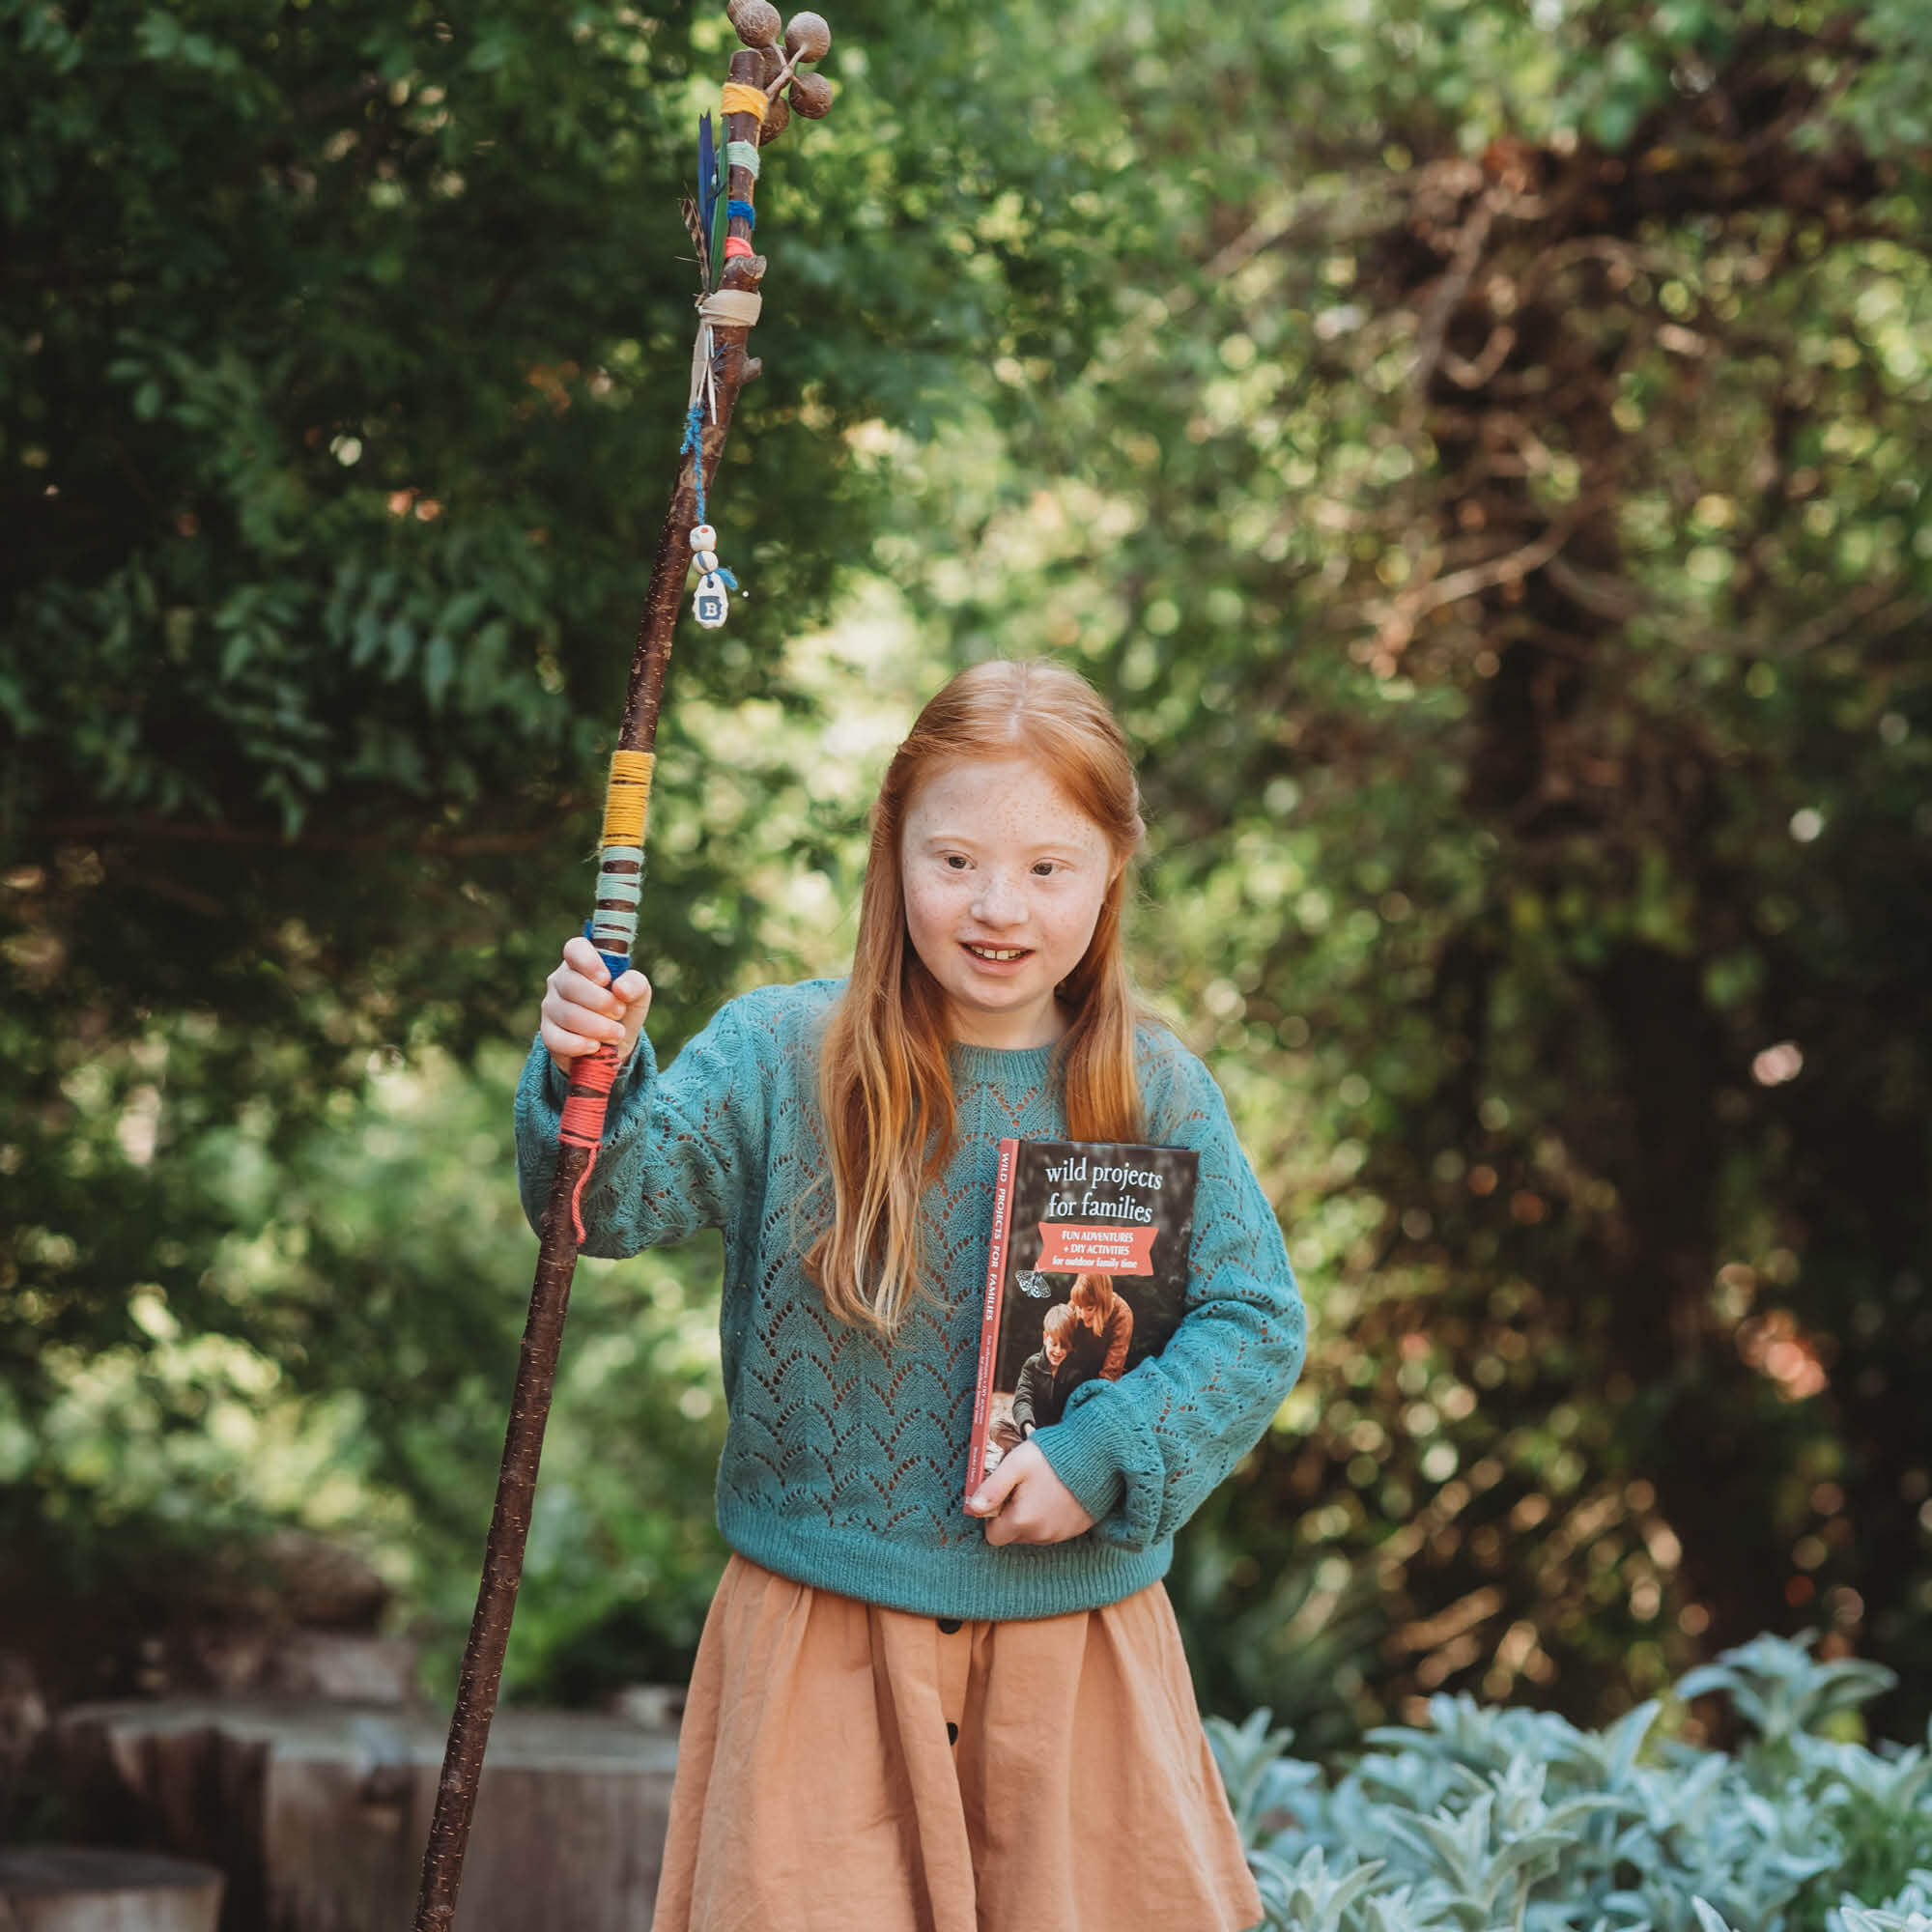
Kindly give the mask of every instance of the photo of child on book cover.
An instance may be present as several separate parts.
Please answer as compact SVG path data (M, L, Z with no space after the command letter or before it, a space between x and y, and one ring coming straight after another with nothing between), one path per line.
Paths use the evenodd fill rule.
M1058 1422L1073 1390L1092 1379L1118 1380L1159 1349L1178 1324L1185 1300L1194 1155L1182 1150L1039 1147L1026 1148L1014 1177L1015 1195L985 1445L986 1469L1034 1434ZM1112 1251L1122 1257L1118 1272L1074 1264Z
M1028 1438L1037 1430L1059 1422L1068 1392L1085 1378L1069 1358L1078 1318L1068 1303L1055 1303L1047 1308L1041 1323L1041 1348L1024 1363L1010 1397L996 1396L990 1435L1002 1454Z

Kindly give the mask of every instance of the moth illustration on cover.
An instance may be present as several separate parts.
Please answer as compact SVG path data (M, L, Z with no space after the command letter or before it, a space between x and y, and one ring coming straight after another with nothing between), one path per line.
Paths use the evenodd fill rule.
M1001 1143L966 1494L1014 1447L1060 1420L1074 1390L1093 1379L1118 1380L1163 1347L1184 1314L1198 1157L1192 1150L1119 1144L1006 1140Z

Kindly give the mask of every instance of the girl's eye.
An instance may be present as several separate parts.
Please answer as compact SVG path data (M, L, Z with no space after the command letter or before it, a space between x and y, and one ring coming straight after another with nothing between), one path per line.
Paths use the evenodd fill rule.
M945 856L944 863L949 868L956 870L965 870L969 863L964 855L953 853Z
M1042 861L1036 863L1032 869L1037 876L1049 876L1061 869L1056 862Z

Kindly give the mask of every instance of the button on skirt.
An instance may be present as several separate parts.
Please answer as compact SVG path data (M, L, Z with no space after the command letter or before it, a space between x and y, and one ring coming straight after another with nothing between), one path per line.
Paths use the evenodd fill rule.
M686 1711L653 1932L1245 1932L1264 1916L1203 1731L1170 1602L1159 1583L1105 1608L1027 1621L940 1620L884 1608L788 1580L732 1555L702 1632Z

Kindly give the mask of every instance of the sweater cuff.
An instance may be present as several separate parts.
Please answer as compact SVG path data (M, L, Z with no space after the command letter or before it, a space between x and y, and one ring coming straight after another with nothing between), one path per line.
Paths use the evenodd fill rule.
M1117 1509L1125 1495L1127 1461L1116 1431L1131 1428L1131 1419L1121 1412L1121 1406L1102 1400L1090 1400L1031 1438L1037 1445L1054 1473L1097 1524Z

